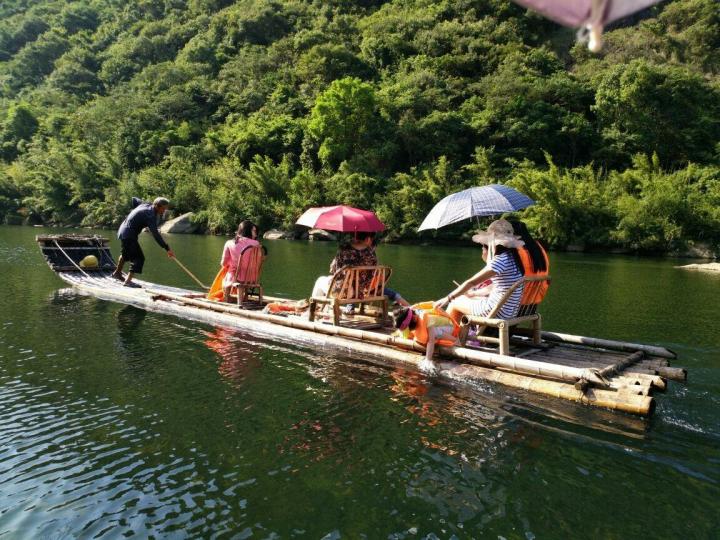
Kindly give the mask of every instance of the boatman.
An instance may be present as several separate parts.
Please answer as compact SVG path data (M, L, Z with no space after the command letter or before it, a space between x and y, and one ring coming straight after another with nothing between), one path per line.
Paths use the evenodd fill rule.
M148 228L159 245L166 250L168 257L173 258L174 254L159 232L157 225L158 216L162 217L169 205L168 199L161 197L156 198L152 204L144 202L133 196L132 201L133 209L124 220L119 229L118 236L121 242L121 255L118 260L117 268L112 275L115 279L123 280L122 268L127 260L132 264L123 285L129 287L140 287L132 281L134 274L141 274L145 259L138 240L139 236L143 229Z

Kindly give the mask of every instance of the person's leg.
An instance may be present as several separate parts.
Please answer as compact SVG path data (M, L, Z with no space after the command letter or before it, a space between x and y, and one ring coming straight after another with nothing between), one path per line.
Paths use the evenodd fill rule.
M454 335L452 327L447 328L443 327L443 331L439 333L436 337L436 341L446 340L455 343L453 344L458 344L459 342L458 338Z
M459 324L463 315L469 315L473 313L473 300L464 295L456 298L450 303L447 309L447 313L452 317L455 322Z
M123 279L122 272L125 263L129 258L127 244L125 240L121 240L121 253L119 258L117 264L116 268L112 274L112 277L122 280Z
M332 276L319 276L316 281L313 288L312 295L314 297L325 297L328 293L331 277Z
M223 286L223 298L224 302L229 303L231 300L231 294L230 296L232 286L230 285L226 285L228 286Z
M136 274L141 274L142 272L145 260L144 254L137 241L135 241L131 247L128 254L131 258L131 264L130 269L124 283L126 286L130 286L135 275Z
M122 254L121 254L117 262L116 268L111 275L113 277L117 279L123 279L122 276L122 270L124 266L125 262L125 259Z

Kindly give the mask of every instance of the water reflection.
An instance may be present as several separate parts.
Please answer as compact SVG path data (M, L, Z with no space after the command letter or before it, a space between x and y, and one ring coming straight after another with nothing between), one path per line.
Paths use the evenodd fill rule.
M145 310L128 305L119 310L116 316L117 322L117 326L121 340L127 343L136 341L135 337L139 328L142 324L146 317L148 312Z
M236 332L221 327L217 327L209 332L205 332L206 337L204 344L219 356L221 360L217 370L233 387L239 387L243 385L246 378L260 366L259 352L262 348L247 341L243 341L237 337Z

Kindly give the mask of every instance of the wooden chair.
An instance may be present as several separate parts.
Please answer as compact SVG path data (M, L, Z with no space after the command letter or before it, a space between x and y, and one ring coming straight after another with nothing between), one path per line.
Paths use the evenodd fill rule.
M340 325L341 305L354 304L360 304L360 313L364 313L365 306L374 303L380 303L381 311L376 318L379 324L384 325L388 314L388 299L384 294L385 284L389 279L392 272L391 268L386 266L356 266L341 268L332 276L326 297L311 297L309 301L309 320L314 322L317 306L331 305L334 325ZM369 279L369 285L365 291L360 290L360 282L367 281L368 273L372 273Z
M499 344L499 352L503 355L508 355L510 351L509 340L512 328L525 323L530 323L532 327L532 344L541 345L541 315L537 312L537 308L548 288L551 280L549 275L525 277L512 285L489 314L485 317L463 316L461 323L461 342L464 343L470 327L477 326L476 340ZM512 295L519 287L523 287L518 313L515 317L508 319L495 318L497 314ZM488 327L498 328L498 337L482 335Z
M250 292L256 291L261 304L263 299L263 289L260 283L260 278L264 257L261 246L249 246L242 250L242 251L236 267L234 279L232 287L236 289L238 306L241 306L246 300Z

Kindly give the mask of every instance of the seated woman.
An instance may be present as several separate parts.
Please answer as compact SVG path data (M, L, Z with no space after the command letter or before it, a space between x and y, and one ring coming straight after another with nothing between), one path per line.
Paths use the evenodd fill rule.
M258 232L257 226L252 222L248 220L244 220L239 225L234 239L228 240L224 247L221 261L221 265L226 271L223 280L223 294L225 302L231 302L230 295L232 283L236 281L236 271L242 273L243 269L237 269L242 253L247 247L260 245L257 240Z
M514 232L524 241L525 245L518 250L523 266L524 274L527 277L548 278L549 274L549 261L547 253L540 243L533 239L524 223L520 221L511 221ZM527 306L540 304L547 293L549 286L549 281L546 279L529 286L525 286L521 300L521 304Z
M458 323L463 315L480 316L487 316L499 302L511 286L523 277L523 266L517 248L522 247L525 243L514 235L512 227L506 220L498 220L491 223L487 230L473 236L473 241L482 244L483 250L482 256L487 264L484 268L434 304L438 308L450 303L447 311ZM516 315L522 294L522 288L517 288L496 315L500 318L510 318ZM466 293L489 279L492 279L492 288L487 296L467 295Z
M327 295L332 277L335 272L340 269L347 266L377 266L377 257L372 245L373 241L373 234L365 232L358 232L350 243L342 244L331 262L329 270L330 275L320 276L316 281L312 293L312 297L322 297ZM360 282L360 288L364 289L368 287L371 276L367 275L367 282Z
M330 265L330 275L317 277L311 296L318 297L323 297L327 295L332 277L339 269L349 266L377 266L378 262L374 244L374 233L364 232L357 232L350 243L341 245ZM405 306L409 305L399 293L386 287L383 292L394 303ZM359 285L361 292L369 288L372 275L368 272ZM348 310L352 311L353 306L349 305Z
M525 245L518 250L521 257L524 270L524 275L546 275L549 270L549 261L547 253L541 244L532 237L526 225L521 221L513 220L509 220L515 235L518 235Z

